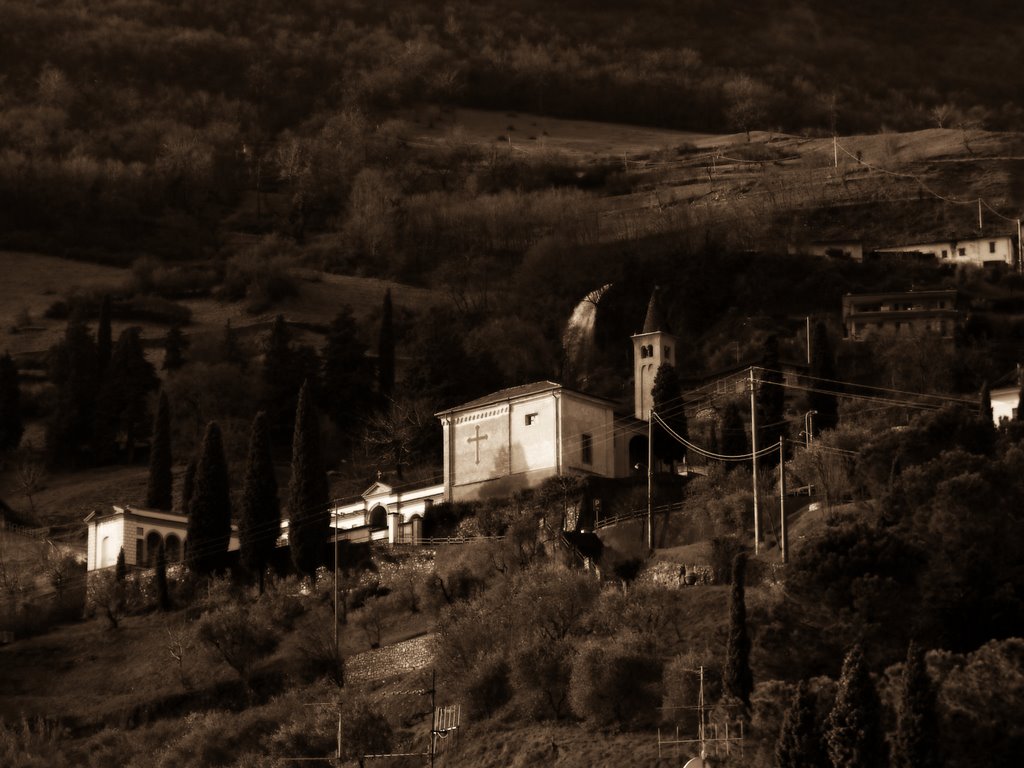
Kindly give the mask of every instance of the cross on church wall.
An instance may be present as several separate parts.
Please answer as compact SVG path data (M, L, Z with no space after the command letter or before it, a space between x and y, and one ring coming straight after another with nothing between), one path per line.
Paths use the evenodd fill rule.
M480 464L480 441L488 439L488 435L485 434L481 436L479 425L475 426L475 437L467 438L467 442L475 444L476 454L475 464Z

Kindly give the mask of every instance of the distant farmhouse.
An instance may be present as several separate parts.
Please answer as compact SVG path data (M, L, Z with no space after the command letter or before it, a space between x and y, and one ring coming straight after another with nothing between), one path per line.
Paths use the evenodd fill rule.
M845 338L852 341L863 341L875 336L886 336L890 337L932 335L951 340L964 319L964 309L962 299L956 290L928 290L921 291L863 294L846 294L842 300L842 318Z
M1020 269L1020 256L1016 237L1010 234L941 241L920 242L877 248L874 252L876 258L892 257L934 259L940 264L964 265L990 268L1007 266L1014 269Z

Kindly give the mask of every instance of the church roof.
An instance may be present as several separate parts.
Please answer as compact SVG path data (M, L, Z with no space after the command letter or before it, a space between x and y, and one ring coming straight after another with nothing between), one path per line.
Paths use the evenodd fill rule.
M439 416L457 411L469 410L503 402L521 399L527 397L557 390L563 390L590 399L603 402L613 402L600 397L584 393L565 387L561 384L547 380L543 380L500 390L460 405L454 406L434 415Z
M658 332L671 333L671 329L669 327L659 299L659 288L656 286L652 293L648 306L644 324L641 334Z

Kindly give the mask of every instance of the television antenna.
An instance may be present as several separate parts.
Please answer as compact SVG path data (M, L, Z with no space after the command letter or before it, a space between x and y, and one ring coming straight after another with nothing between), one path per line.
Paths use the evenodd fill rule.
M684 768L709 768L708 756L709 750L713 752L715 757L732 754L734 748L738 748L740 755L743 755L744 735L744 724L742 718L731 724L728 718L724 723L711 722L705 701L704 668L702 664L697 671L699 676L698 700L695 706L690 705L664 708L696 710L698 717L696 738L681 737L678 724L673 732L663 737L661 728L658 729L658 759L669 756L663 753L663 746L666 752L671 748L674 756L678 757L680 747L691 750L696 745L699 751L697 756L693 757L686 762Z

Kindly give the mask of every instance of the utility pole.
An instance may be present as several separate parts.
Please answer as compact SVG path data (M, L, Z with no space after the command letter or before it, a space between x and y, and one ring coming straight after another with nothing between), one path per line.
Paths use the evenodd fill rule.
M810 316L808 315L805 319L805 324L806 332L805 330L806 342L806 361L808 366L810 366L812 361L811 352L811 329Z
M983 231L982 205L982 198L978 197L978 227L979 233Z
M437 733L436 685L436 670L432 669L432 679L430 692L431 702L432 724L431 728L429 754L430 766L433 768L435 759L435 745Z
M332 517L334 540L334 644L334 665L339 666L339 636L338 583L339 579L338 568L338 541L337 510L332 508ZM339 759L340 757L340 713L339 711Z
M759 553L760 532L759 509L757 438L756 399L756 386L755 369L751 365L749 376L751 415L751 438L752 460L753 504L754 526L754 549L755 555Z
M837 137L834 133L833 138L834 164L834 168L838 168L838 144Z
M1024 242L1022 242L1022 227L1021 220L1019 217L1016 221L1017 235L1017 248L1018 252L1017 257L1018 265L1017 263L1018 272L1024 272Z
M647 547L649 552L653 552L654 547L653 528L653 426L654 413L653 409L649 409L648 418L648 448L647 471Z
M781 560L784 564L788 562L788 536L786 524L786 512L785 505L786 493L785 470L785 438L780 435L779 444L779 471L780 517L780 544Z

